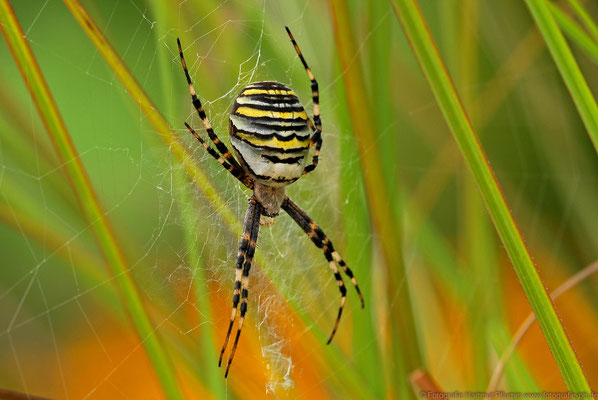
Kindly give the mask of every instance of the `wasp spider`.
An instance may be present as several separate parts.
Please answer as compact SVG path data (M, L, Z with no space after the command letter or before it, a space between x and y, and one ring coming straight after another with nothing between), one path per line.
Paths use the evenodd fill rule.
M215 149L199 135L185 122L186 127L201 144L223 167L248 188L253 190L246 213L243 233L237 258L232 310L228 329L219 360L220 366L229 341L239 305L240 314L233 346L228 361L225 374L226 378L237 347L247 308L249 274L255 250L261 216L276 217L281 208L301 227L316 246L322 250L337 281L341 296L340 304L334 327L327 343L331 343L339 324L346 297L346 290L337 263L351 280L364 306L364 300L352 272L335 249L332 243L316 223L296 204L285 193L285 187L316 168L322 143L318 85L290 31L285 28L311 82L313 105L313 122L309 118L295 93L285 85L272 81L265 81L252 83L243 88L235 100L229 119L230 142L236 154L237 160L215 133L195 92L184 58L180 40L177 40L181 63L189 86L192 102ZM315 147L311 163L307 165L308 153L311 147Z

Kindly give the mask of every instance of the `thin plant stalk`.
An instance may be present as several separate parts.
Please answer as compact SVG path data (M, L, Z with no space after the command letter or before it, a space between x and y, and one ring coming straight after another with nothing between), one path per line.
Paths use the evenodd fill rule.
M195 235L196 229L196 216L192 197L185 173L182 169L175 169L173 173L174 177L173 183L176 189L176 198L182 218L186 252L186 261L193 272L189 291L194 293L200 315L208 321L212 321L211 309L212 303L207 291L208 281L201 255L200 242ZM207 324L201 323L198 328L199 346L197 346L202 367L201 372L196 374L206 386L215 398L226 398L225 381L222 377L221 371L216 364L217 354L214 341L214 324ZM169 37L165 28L171 25L174 18L172 5L165 1L158 1L151 4L154 9L154 14L157 20L156 31L157 37ZM158 65L160 70L162 95L166 96L169 92L170 84L174 78L173 73L167 53L162 51L158 53ZM178 102L173 100L168 103L167 115L174 115ZM179 72L181 77L183 73L181 68Z
M508 254L532 308L537 317L549 347L556 361L558 367L569 390L576 393L590 393L590 389L576 356L545 288L533 263L491 167L481 146L451 79L441 58L419 7L415 0L392 0L395 11L447 123L475 179L500 238Z
M57 153L64 164L69 178L83 212L91 227L116 280L125 305L166 395L172 399L183 399L178 387L173 366L157 336L135 285L128 271L128 264L115 236L112 228L101 205L64 122L60 114L40 69L11 6L7 0L0 0L0 27L27 86Z
M511 358L515 350L536 319L533 313L530 313L520 325L516 332L513 336L510 344L505 350L495 368L488 385L487 392L495 392L498 388L498 386L503 375L504 369L507 363ZM562 295L592 275L598 272L598 260L575 274L560 285L551 293L551 298L555 300Z

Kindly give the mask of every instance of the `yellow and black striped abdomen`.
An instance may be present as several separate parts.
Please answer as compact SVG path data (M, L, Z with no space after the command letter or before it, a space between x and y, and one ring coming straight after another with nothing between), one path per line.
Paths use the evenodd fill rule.
M231 138L231 143L244 168L258 181L268 186L283 186L297 180L302 174L308 154L311 133L309 127L306 113L295 93L283 84L271 81L264 81L250 84L244 88L235 100L230 116L229 131Z

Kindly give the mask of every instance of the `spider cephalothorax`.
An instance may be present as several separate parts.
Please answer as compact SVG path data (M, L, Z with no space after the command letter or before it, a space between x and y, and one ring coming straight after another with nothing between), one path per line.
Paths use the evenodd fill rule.
M316 168L322 143L318 85L290 31L287 27L287 32L311 82L313 106L313 123L308 116L296 95L290 88L278 82L266 81L252 83L241 90L232 107L229 122L230 141L239 161L235 158L214 132L192 84L179 39L177 40L181 62L187 79L193 103L216 151L186 123L184 124L211 156L243 184L253 190L245 217L244 229L237 259L232 312L224 344L220 354L219 366L228 344L238 309L240 313L235 339L227 365L225 376L227 376L237 347L247 308L249 273L255 251L261 216L276 217L282 208L301 227L316 246L322 250L337 281L341 295L341 299L336 321L328 343L332 340L338 327L345 301L346 291L338 266L350 278L364 306L364 300L352 272L334 248L332 243L316 223L285 194L285 187ZM315 147L311 163L307 164L308 154L311 147Z

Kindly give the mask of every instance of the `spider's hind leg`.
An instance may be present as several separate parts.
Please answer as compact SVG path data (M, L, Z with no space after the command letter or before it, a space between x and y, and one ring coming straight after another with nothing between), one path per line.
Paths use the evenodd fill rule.
M331 335L327 343L331 342L339 325L346 297L346 289L338 268L336 264L337 262L346 274L351 280L360 298L362 307L364 307L364 299L353 273L338 253L334 248L332 243L317 224L297 205L287 197L281 206L304 231L316 246L322 250L337 281L341 295L341 299L337 318Z
M249 274L254 254L260 225L259 223L262 212L262 207L253 194L249 200L249 205L246 213L243 233L236 264L236 273L233 298L233 302L230 320L224 344L221 351L219 361L219 366L221 366L224 353L228 345L237 312L237 308L240 301L240 315L234 343L227 364L225 375L226 378L229 372L230 366L233 360L239 340L247 308L248 288Z

